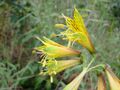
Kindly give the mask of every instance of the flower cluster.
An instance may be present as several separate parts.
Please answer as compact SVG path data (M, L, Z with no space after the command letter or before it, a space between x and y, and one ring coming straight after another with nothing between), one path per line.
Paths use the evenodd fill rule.
M80 55L80 51L72 49L73 48L66 47L51 40L45 37L42 38L44 39L40 39L39 37L36 37L37 39L41 41L44 45L43 46L39 46L34 48L33 53L42 53L41 58L42 56L42 60L38 63L41 63L44 69L45 68L48 70L46 71L43 70L39 73L45 75L47 74L51 76L51 78L53 77L52 76L57 74L57 73L66 69L73 66L81 63L79 59L62 60L56 60L56 58L70 56L75 56ZM54 80L50 80L52 81Z
M66 25L60 24L56 24L55 26L66 30L61 32L60 35L64 36L67 41L68 39L68 46L64 46L49 39L45 37L41 38L37 37L35 37L43 43L43 45L41 46L35 47L33 51L33 53L40 53L40 57L42 57L42 60L39 61L40 65L41 63L44 69L40 71L40 75L50 75L51 77L51 82L53 82L53 76L62 71L73 66L78 65L84 63L83 60L80 59L80 56L81 52L70 47L71 45L71 41L72 43L76 42L78 43L88 50L90 53L91 54L95 53L95 49L92 43L89 35L85 26L82 16L81 16L76 8L74 8L74 12L73 19L68 17L64 15L63 16L66 22ZM111 90L119 90L120 88L120 81L114 74L110 68L102 64L91 67L92 64L95 59L93 55L93 58L87 66L83 67L83 69L81 73L67 85L66 86L63 90L77 90L83 78L86 74L87 73L92 70L98 67L101 67L105 69L104 72L106 72L108 79L110 84ZM104 77L101 73L98 78L98 90L106 90L105 82ZM73 59L73 58L69 60L61 60L61 57L69 57L71 56L75 56L79 59ZM58 36L56 35L55 35L53 36ZM59 59L60 57L60 61ZM45 69L47 70L44 70Z

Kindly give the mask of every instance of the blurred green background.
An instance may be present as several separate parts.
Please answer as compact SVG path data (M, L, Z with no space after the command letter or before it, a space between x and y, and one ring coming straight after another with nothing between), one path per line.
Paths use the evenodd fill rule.
M50 84L49 76L39 76L38 74L41 67L37 62L39 59L37 55L33 55L32 53L32 49L36 46L37 46L41 43L33 37L36 35L40 37L45 36L62 44L66 44L65 43L61 43L61 38L59 37L53 38L52 39L51 34L55 34L53 33L59 34L60 30L53 26L57 23L65 23L64 19L63 19L61 14L63 13L66 15L71 17L74 6L76 6L79 11L83 17L87 28L98 54L98 56L95 63L97 64L102 63L106 63L110 65L114 71L116 75L120 78L120 10L120 1L118 0L0 0L0 90L62 90L63 87L70 82L72 78L73 78L80 72L79 70L80 66L76 66L76 67L72 69L68 69L64 74L63 72L54 77L54 83ZM87 75L86 76L80 86L80 90L95 90L97 86L96 85L97 78L95 74L96 73L91 73ZM86 58L87 59L89 59L89 56L85 49L81 48L79 44L75 44L75 48L79 49L83 52L85 52Z

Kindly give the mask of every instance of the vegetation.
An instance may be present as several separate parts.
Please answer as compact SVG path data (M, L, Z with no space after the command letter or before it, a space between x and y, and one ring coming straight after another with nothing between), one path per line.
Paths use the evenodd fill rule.
M119 0L33 0L0 0L0 90L61 90L72 81L76 77L82 72L84 65L88 65L91 61L91 59L95 59L91 66L102 64L108 64L112 67L112 71L107 65L105 71L108 79L105 78L107 85L107 90L110 90L109 87L110 85L111 90L116 90L118 89L113 89L112 83L116 83L120 77L120 30L119 32L120 14L119 10L120 8L120 4ZM81 54L79 57L81 61L77 63L79 61L70 61L75 63L73 68L67 68L74 65L69 62L68 67L62 68L61 64L66 62L58 62L58 66L55 70L59 70L51 73L56 74L56 72L61 72L56 75L52 76L51 81L53 78L53 83L51 83L49 75L51 75L49 72L45 73L47 75L41 75L40 71L46 72L46 67L42 67L45 65L39 63L43 57L40 57L41 53L39 52L35 52L38 54L34 54L35 47L42 46L43 45L40 41L35 38L36 36L41 38L45 36L49 39L44 39L49 41L50 39L54 41L63 45L67 46L68 42L60 37L59 34L64 31L60 28L56 28L59 24L56 26L57 23L62 23L60 27L65 24L65 20L62 13L66 16L72 17L72 15L75 6L81 14L83 18L88 32L92 42L96 50L96 58L89 53L87 49L83 48L81 44L75 43L73 48L76 50L80 50ZM102 78L103 74L98 75L99 73L103 71L103 68L99 67L92 71L86 74L86 73L79 86L80 90L95 90L97 87L97 82L99 82L98 85L103 85ZM60 56L59 60L64 60L71 59L70 57L66 57L62 58ZM56 66L56 62L54 59L52 64ZM70 53L66 52L67 55L72 53L77 54L74 51ZM113 78L115 82L111 82L112 78ZM53 68L49 70L54 70ZM113 76L114 72L116 74ZM97 75L100 77L98 79ZM114 77L115 75L118 77ZM119 85L119 83L115 85ZM65 28L67 27L62 27ZM77 59L79 58L74 58ZM69 89L64 89L67 90Z

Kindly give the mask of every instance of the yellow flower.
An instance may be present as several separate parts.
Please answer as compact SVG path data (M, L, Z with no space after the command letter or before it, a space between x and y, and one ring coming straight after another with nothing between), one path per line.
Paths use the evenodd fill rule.
M96 90L106 90L106 85L105 80L103 76L103 74L100 74L98 77L98 89Z
M88 68L84 68L82 72L71 82L62 90L77 90L79 88L79 84L80 85L83 78L87 72L88 70Z
M105 72L106 72L110 86L111 90L120 90L120 81L116 75L114 74L109 66L106 66Z
M47 59L45 66L43 66L47 69L44 73L44 71L39 74L47 75L45 74L47 74L51 76L55 75L60 72L66 69L79 64L82 63L79 59L63 60L61 60L49 59L48 61ZM40 63L41 63L41 62L40 61Z
M63 15L66 21L66 22L68 29L67 31L62 33L62 34L67 36L67 38L71 41L75 41L79 43L86 48L92 53L96 52L95 51L95 50L90 38L85 26L82 16L81 16L76 8L75 7L74 12L73 19L72 19L68 17Z
M43 46L39 46L35 48L34 48L33 52L34 52L38 51L39 53L39 51L43 53L49 57L54 58L68 56L74 55L78 55L81 53L79 51L75 50L72 49L59 44L45 37L44 37L42 41L38 36L37 39L39 39L44 45Z

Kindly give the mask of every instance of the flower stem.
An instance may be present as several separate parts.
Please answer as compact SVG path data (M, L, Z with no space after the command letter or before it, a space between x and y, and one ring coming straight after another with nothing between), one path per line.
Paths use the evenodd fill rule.
M87 67L88 69L95 60L95 57L93 57L93 58L88 65Z
M104 68L104 64L101 64L97 65L93 67L89 68L87 72L88 72L98 67L100 67Z
M68 41L68 43L67 47L69 48L71 45L71 41Z

